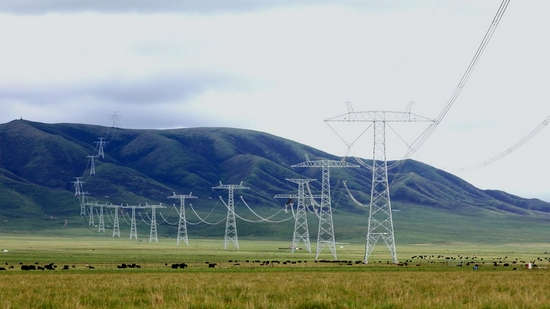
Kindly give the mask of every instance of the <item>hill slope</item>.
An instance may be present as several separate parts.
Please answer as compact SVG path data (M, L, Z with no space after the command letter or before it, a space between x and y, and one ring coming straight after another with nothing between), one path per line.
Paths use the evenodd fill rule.
M312 183L312 190L318 191L320 186L320 170L312 168L291 168L292 164L303 162L307 153L312 160L323 159L339 160L341 159L308 146L261 132L229 128L200 128L165 130L131 130L79 124L46 124L22 120L0 125L0 215L5 221L28 220L53 220L52 218L76 218L80 212L72 181L82 176L84 191L89 193L89 198L104 203L121 204L174 203L166 198L174 193L192 193L202 199L196 201L206 212L227 192L211 189L220 182L230 184L242 182L251 189L234 194L244 196L247 204L260 213L268 215L280 209L285 202L272 197L279 193L295 193L296 185L285 180L287 178L313 178L319 181ZM547 218L550 213L550 204L536 199L525 199L499 191L481 190L448 173L408 159L390 170L391 196L395 211L416 211L409 215L410 220L396 213L395 220L406 228L417 229L417 213L426 213L419 219L434 223L446 216L454 216L458 223L473 216L485 218L490 221L503 219L543 223L541 218ZM356 226L337 232L343 237L352 237L356 234L364 235L365 209L353 204L342 184L345 180L353 194L364 204L368 204L371 173L365 168L331 169L331 177L335 222L357 222ZM250 223L244 223L239 234L262 236L278 231L279 227L260 229ZM105 157L96 159L95 175L91 175L90 156L98 154L99 137L106 138ZM205 227L197 227L196 231L208 236L212 230ZM6 231L14 226L6 225L2 229ZM443 220L440 227L447 227ZM285 229L293 228L287 223ZM73 226L82 225L82 220Z

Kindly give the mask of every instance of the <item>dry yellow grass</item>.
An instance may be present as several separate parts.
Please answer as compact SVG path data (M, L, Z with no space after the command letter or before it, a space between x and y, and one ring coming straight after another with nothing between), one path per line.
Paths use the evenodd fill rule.
M241 250L220 250L221 242L212 240L194 241L191 246L175 246L173 241L164 241L158 244L106 238L66 238L15 236L2 238L3 246L10 251L2 255L0 262L16 267L0 272L0 308L533 308L550 307L550 294L547 290L550 285L546 244L514 244L503 246L460 244L435 244L399 246L400 261L422 254L426 257L409 262L407 267L388 264L388 253L379 249L368 265L339 263L315 263L311 254L304 252L293 254L279 249L287 243L242 241ZM339 258L356 261L362 259L364 244L347 244L339 250ZM60 267L53 271L44 270L26 271L18 270L21 262L38 265L54 262ZM249 260L304 260L303 263L262 266ZM123 262L142 264L141 269L117 269L116 265ZM164 263L185 262L190 266L186 269L172 269ZM540 268L526 270L522 261L538 261ZM476 271L465 262L475 258L481 267ZM218 263L216 268L208 269L205 260ZM492 265L495 261L511 263L508 267ZM60 270L63 264L71 265L69 270ZM94 265L95 269L84 268L87 263ZM453 256L452 260L445 259L442 255ZM238 258L240 266L235 265Z
M355 270L324 268L277 269L252 269L230 270L215 269L160 271L127 270L113 271L70 271L30 272L12 271L0 275L0 307L5 308L538 308L550 305L550 295L547 290L550 285L550 275L547 270L456 270L452 269L426 270L395 268L363 268Z

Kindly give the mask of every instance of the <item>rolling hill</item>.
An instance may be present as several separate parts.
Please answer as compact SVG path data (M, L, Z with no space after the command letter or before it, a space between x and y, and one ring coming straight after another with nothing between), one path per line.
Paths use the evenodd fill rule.
M211 188L221 182L229 184L242 182L251 189L239 192L254 211L267 216L280 210L285 201L272 198L277 193L295 193L296 185L284 179L289 178L313 178L312 191L320 190L320 170L312 168L292 168L291 165L304 162L306 153L312 160L325 159L338 160L342 159L308 146L262 132L231 128L197 128L162 130L133 130L81 124L47 124L23 120L15 120L0 126L0 219L0 232L24 232L38 229L52 233L65 233L60 227L75 229L83 228L90 229L81 218L78 200L74 195L74 179L79 176L84 181L83 188L90 199L113 204L173 204L173 200L166 199L175 192L185 194L191 192L200 199L194 201L200 214L206 215L226 193ZM550 216L550 204L537 199L526 199L495 190L481 190L453 175L417 161L406 160L390 169L389 176L397 240L410 242L451 241L521 241L525 238L544 241L546 224ZM331 184L336 236L345 239L363 239L366 228L366 209L353 203L342 185L345 180L355 197L363 203L368 204L371 180L369 170L365 168L331 169ZM288 237L293 225L288 221L282 224L260 225L245 220L240 224L239 235L246 237ZM192 230L199 236L212 237L219 235L223 227L212 227L201 225ZM95 174L91 176L91 156L97 155L100 137L106 142L104 158L100 157L95 161ZM315 236L314 225L312 220L311 235ZM170 228L163 233L170 234Z

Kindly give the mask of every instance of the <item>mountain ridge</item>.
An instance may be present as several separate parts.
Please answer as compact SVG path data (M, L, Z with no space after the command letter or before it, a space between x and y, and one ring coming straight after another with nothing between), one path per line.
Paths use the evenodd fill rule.
M206 200L216 200L223 192L211 188L220 183L243 183L251 188L246 194L246 201L256 209L280 209L285 202L273 198L274 194L295 192L295 184L288 182L285 178L312 178L318 180L311 183L312 190L320 190L320 170L311 168L292 168L291 165L305 161L304 153L312 159L343 160L341 158L293 141L262 132L235 128L196 128L159 130L111 128L85 124L48 124L23 120L15 120L0 126L0 217L6 218L66 216L78 216L79 208L73 185L74 177L82 177L85 191L90 193L90 198L114 204L168 202L166 198L174 192L192 192ZM466 216L482 213L488 216L510 215L531 217L550 216L550 203L537 199L526 199L497 190L481 190L452 174L413 160L405 160L389 169L389 177L391 198L395 209L420 207L435 210L440 216L446 213ZM367 205L370 193L371 173L365 168L331 169L333 211L352 215L366 210L352 202L343 186L345 180L349 189L360 202ZM97 155L99 137L106 137L105 158L97 158L95 175L90 175L90 155ZM364 159L367 164L373 161Z

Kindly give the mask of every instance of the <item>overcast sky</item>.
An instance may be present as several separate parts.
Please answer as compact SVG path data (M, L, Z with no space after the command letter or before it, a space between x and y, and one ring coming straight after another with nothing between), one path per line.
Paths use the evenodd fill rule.
M19 118L48 123L83 123L111 126L110 114L120 115L119 127L156 129L198 127L234 127L262 131L303 143L340 156L347 153L346 142L353 145L349 155L372 158L372 127L362 135L368 124L331 123L332 129L323 120L345 113L349 101L356 111L404 111L412 101L412 112L428 118L436 118L452 95L500 6L502 0L342 1L252 1L69 1L8 0L0 2L0 82L1 124ZM434 133L411 158L450 172L483 189L496 189L523 196L550 200L550 189L547 181L550 129L544 129L523 146L490 165L472 169L510 147L544 121L550 114L547 91L550 80L550 45L547 38L549 2L540 0L512 1L490 43L454 105ZM427 123L396 123L387 128L387 159L401 159L408 144L427 127Z

